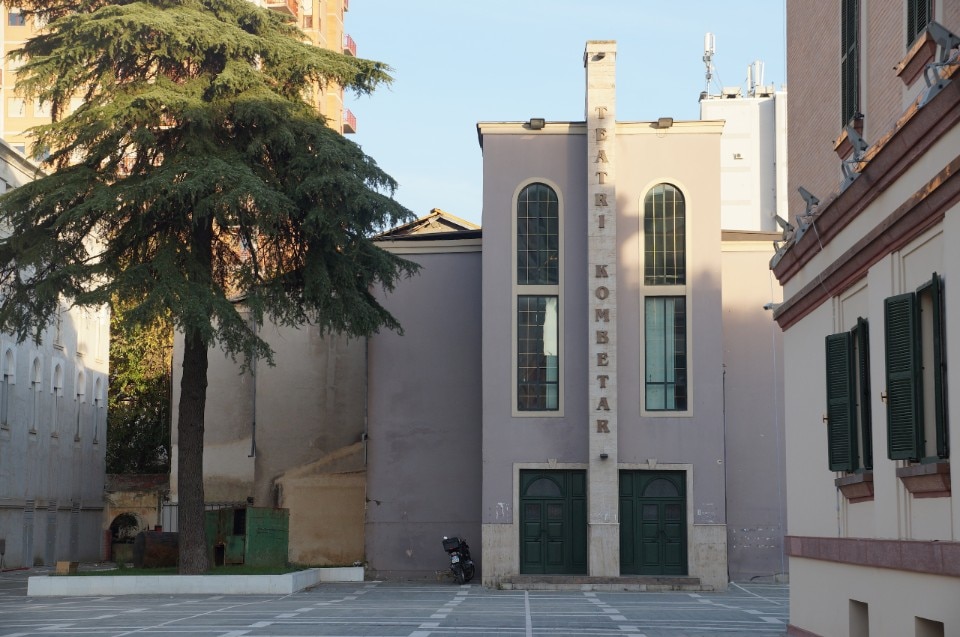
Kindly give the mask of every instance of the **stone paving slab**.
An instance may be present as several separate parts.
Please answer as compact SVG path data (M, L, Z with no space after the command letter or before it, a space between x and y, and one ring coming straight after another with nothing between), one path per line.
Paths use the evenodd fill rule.
M487 589L474 585L370 582L325 584L291 595L150 595L27 598L26 577L4 572L0 577L0 637L64 636L105 637L149 636L154 637L478 637L497 635L521 637L714 637L720 635L741 635L747 637L783 637L788 619L787 586L732 584L727 591L714 593L668 592L657 593L550 591L508 591Z

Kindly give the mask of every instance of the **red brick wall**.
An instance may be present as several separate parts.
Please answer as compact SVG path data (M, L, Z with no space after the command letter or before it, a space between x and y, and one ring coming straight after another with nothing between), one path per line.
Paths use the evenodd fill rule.
M893 128L902 113L902 95L904 84L893 69L906 54L905 17L905 4L903 0L897 1L867 2L860 0L863 14L861 37L866 40L866 48L863 52L861 62L864 72L860 76L867 84L861 87L861 94L865 98L862 111L865 115L863 137L868 143L872 143Z
M788 112L789 210L791 218L805 208L797 189L801 185L822 200L837 192L842 177L840 159L834 151L834 142L842 131L840 117L840 0L813 2L806 0L787 0L787 46L789 108ZM906 88L893 69L906 54L904 2L892 0L861 0L861 109L865 116L863 137L869 144L888 134L903 113L902 105ZM934 0L941 4L941 11L936 10L933 18L955 33L960 32L960 0Z
M840 112L840 2L811 2L807 0L788 0L786 12L787 25L788 111L789 219L803 211L804 203L797 191L798 186L804 187L822 200L837 188L841 176L839 160L833 149L833 143L841 131Z

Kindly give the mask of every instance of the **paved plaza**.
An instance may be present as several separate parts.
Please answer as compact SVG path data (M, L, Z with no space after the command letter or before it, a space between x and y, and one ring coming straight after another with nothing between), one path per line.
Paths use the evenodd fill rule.
M487 635L561 637L565 636L682 637L729 635L772 637L784 635L788 618L787 586L767 584L734 584L724 593L547 592L501 591L471 585L377 582L323 585L288 596L236 596L211 595L30 598L26 596L26 572L0 573L0 636L15 637L62 635L117 637L129 636L278 637L310 636L429 637L481 637Z

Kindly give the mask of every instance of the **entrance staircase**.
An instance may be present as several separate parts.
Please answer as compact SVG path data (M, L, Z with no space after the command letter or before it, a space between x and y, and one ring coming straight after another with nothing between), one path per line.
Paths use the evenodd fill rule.
M598 577L583 575L513 575L501 577L496 586L503 590L587 591L623 591L646 592L679 591L711 591L716 590L711 586L703 586L699 577L677 576L640 576Z

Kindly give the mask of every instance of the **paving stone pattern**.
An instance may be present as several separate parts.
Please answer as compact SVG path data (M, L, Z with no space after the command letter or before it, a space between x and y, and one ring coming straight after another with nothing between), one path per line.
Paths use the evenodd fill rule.
M319 637L478 637L496 635L523 637L607 636L638 637L692 637L726 635L758 637L784 636L788 617L787 586L734 584L724 593L652 592L497 591L473 585L390 583L323 584L311 590L285 596L131 596L79 598L26 598L26 578L13 572L0 575L0 636L21 637L45 635L123 637L129 636L272 637L314 636Z

